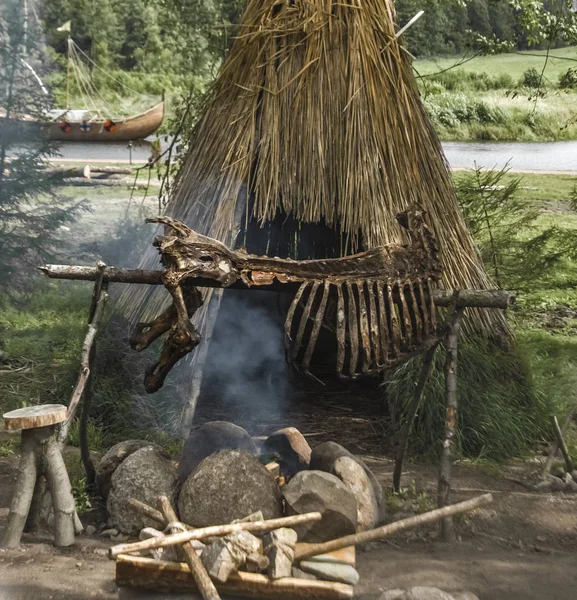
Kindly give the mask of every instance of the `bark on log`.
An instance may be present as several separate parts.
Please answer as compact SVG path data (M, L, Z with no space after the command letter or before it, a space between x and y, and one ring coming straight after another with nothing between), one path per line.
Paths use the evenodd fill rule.
M127 544L121 544L111 547L108 552L109 559L113 559L119 555L179 544L196 539L200 540L208 537L225 535L245 530L246 531L264 533L283 527L288 527L321 520L323 515L319 512L315 512L297 515L264 521L248 522L213 526L186 531L177 534L169 535L161 539L153 539Z
M419 378L412 401L407 411L407 419L400 436L398 449L393 476L393 490L400 493L402 471L405 457L414 422L419 411L424 392L425 386L429 376L438 344L436 344L428 349L424 356Z
M35 437L35 429L22 430L21 445L21 451L18 475L11 502L8 520L2 541L2 546L10 548L18 547L31 505L37 477L37 451L38 447Z
M559 448L560 448L566 464L566 469L568 473L572 473L574 470L574 466L572 461L569 455L568 450L563 437L563 434L559 425L557 417L553 415L551 418L555 434Z
M515 303L516 297L515 292L499 290L460 290L457 306L461 308L469 307L482 308L506 309ZM114 267L108 267L104 281L156 285L162 285L161 277L163 272L159 270L145 270ZM56 279L94 281L97 275L97 269L93 267L60 265L45 265L39 268L48 278ZM226 289L245 289L281 292L293 292L300 286L297 284L281 284L277 282L269 285L248 286L239 280ZM453 290L434 290L433 299L436 306L443 307L449 307L453 296ZM220 288L221 284L214 280L195 278L186 281L191 285L199 287Z
M50 489L54 511L54 535L55 545L61 547L72 546L75 542L75 526L74 521L75 505L70 482L64 461L55 437L51 434L47 441L44 455L46 479Z
M350 546L386 538L406 530L437 522L446 517L467 512L486 505L493 501L493 494L485 494L457 504L451 505L399 521L385 525L375 529L353 534L324 543L298 544L295 553L295 560L299 561L309 557L324 554Z
M200 558L197 554L191 542L185 542L181 547L183 552L185 561L187 564L197 587L201 593L204 600L221 600L220 596L214 584L210 578ZM169 499L165 496L160 496L159 502L164 517L167 523L178 523L178 518L171 505ZM176 533L179 529L171 528L170 533Z
M218 583L218 589L224 594L238 595L266 600L276 599L281 600L342 600L354 598L354 587L344 584L331 582L286 578L274 581L263 575L243 572L231 576L225 584ZM190 575L190 570L185 563L174 563L136 556L120 555L116 563L116 585L123 587L161 591L171 591L193 592L197 590L196 586Z
M440 460L438 490L438 507L441 508L450 504L451 494L452 446L456 435L458 399L457 392L457 374L458 340L464 309L456 307L452 315L448 316L446 342L446 360L445 364L446 392L446 411L444 435ZM455 538L452 516L447 516L441 523L442 538L447 542L453 542ZM454 300L458 302L458 297Z
M134 498L130 498L128 501L128 505L133 509L143 515L155 521L160 525L165 526L166 524L166 520L161 512Z

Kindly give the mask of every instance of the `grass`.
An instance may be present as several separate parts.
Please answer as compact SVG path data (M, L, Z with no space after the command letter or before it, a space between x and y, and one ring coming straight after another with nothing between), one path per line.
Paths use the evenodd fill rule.
M461 57L455 57L414 61L415 70L421 75L420 85L426 105L442 139L461 141L473 140L482 141L547 141L577 139L577 88L565 90L559 88L559 77L569 69L577 67L577 48L571 47L552 51L548 61L545 51L525 52L478 57L460 65ZM538 80L542 71L544 75L540 90L544 94L536 94L536 89L524 86L524 74L530 69L534 69Z
M488 73L494 76L510 75L514 80L520 79L525 71L531 68L541 71L548 52L544 50L532 50L498 55L480 56L456 67L465 72L474 73ZM569 47L552 50L545 72L545 77L556 83L560 75L569 68L577 65L577 47ZM455 66L461 61L462 57L443 57L445 58L422 59L415 61L415 67L420 75L430 75Z

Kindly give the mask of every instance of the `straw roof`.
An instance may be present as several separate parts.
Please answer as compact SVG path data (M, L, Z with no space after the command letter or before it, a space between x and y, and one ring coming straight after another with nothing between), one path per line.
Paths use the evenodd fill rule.
M394 215L416 201L429 212L430 225L439 242L447 287L470 288L491 287L477 250L460 213L446 160L419 94L408 55L395 35L398 30L392 0L249 0L237 37L206 100L201 118L193 130L187 153L166 212L198 231L232 246L246 244L242 234L254 222L264 227L274 221L291 226L298 241L303 231L299 224L318 223L339 233L341 255L405 240ZM494 326L503 317L477 312L477 325ZM132 305L136 312L143 307L144 302ZM157 264L153 253L146 260Z

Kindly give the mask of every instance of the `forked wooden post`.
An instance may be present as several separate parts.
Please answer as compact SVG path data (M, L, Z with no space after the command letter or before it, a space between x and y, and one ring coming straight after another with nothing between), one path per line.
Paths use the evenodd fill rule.
M22 430L21 439L21 453L18 477L13 495L7 524L2 541L2 547L18 547L31 505L37 478L43 475L46 477L51 493L54 510L54 541L56 546L69 546L75 544L75 530L74 525L75 505L70 482L55 434L55 425L64 421L67 417L67 408L62 405L41 405L15 410L3 415L5 429L11 431Z
M458 407L457 380L458 338L464 310L457 305L457 298L455 295L454 310L450 309L446 321L447 332L445 341L446 351L445 371L446 409L444 436L440 460L438 490L438 507L442 508L450 504L451 494L452 448L457 429L457 411ZM450 542L454 541L455 537L452 515L441 520L441 534L444 541Z

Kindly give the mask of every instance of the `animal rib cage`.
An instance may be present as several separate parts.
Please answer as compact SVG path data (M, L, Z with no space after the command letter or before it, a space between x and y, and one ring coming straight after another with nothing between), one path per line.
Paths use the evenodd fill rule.
M308 372L322 324L334 331L337 342L336 374L354 377L378 373L404 360L427 347L436 340L436 311L431 288L433 279L426 277L414 280L396 281L377 278L347 281L307 281L301 285L289 309L285 324L285 341L288 355L293 364L300 364ZM328 318L328 307L336 302L332 325ZM294 317L299 304L302 308L300 320Z
M432 287L441 275L436 243L424 220L424 212L415 206L397 215L400 225L406 230L411 242L406 245L391 244L343 258L300 261L249 255L241 251L233 251L218 241L198 234L179 222L167 217L149 220L165 224L168 234L157 238L154 243L159 249L164 270L162 280L174 303L151 323L139 323L131 339L132 348L141 351L163 334L168 332L158 361L146 371L145 386L148 392L158 391L174 364L198 345L201 337L189 320L202 304L202 299L191 281L201 279L210 280L225 288L240 281L247 287L280 285L289 292L299 285L286 317L285 338L288 359L308 372L322 325L334 334L337 348L335 370L338 375L354 377L381 372L427 348L437 340L436 315Z

